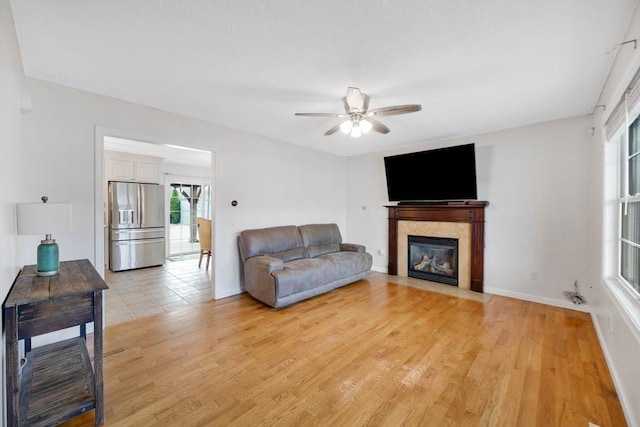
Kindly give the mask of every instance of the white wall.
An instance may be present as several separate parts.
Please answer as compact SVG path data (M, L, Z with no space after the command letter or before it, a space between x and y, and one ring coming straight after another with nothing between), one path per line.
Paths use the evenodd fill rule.
M20 162L21 158L20 144L22 137L22 121L21 106L23 71L10 5L8 1L0 1L0 300L4 301L15 278L19 271L22 260L17 254L17 237L15 233L15 202L18 194L22 191ZM3 333L0 352L2 359L0 376L3 380L0 390L0 399L2 410L0 417L2 425L6 425L5 380L5 338Z
M486 210L484 292L499 294L566 307L585 309L573 305L564 298L563 291L572 290L573 277L577 278L585 291L596 282L585 273L588 264L586 251L588 222L587 202L588 188L588 153L585 149L592 137L587 132L592 125L591 115L452 140L421 144L394 151L350 158L348 173L348 234L367 246L374 255L375 270L386 271L388 260L386 253L387 243L387 212L383 205L388 205L383 158L386 155L417 151L472 142L476 144L478 191L479 199L490 203ZM538 281L531 280L531 273L538 273Z
M624 407L629 426L640 426L640 357L640 328L632 321L629 313L625 312L619 300L610 290L604 279L603 258L606 248L603 242L603 232L605 228L603 203L604 195L604 153L605 139L602 135L604 122L621 98L633 75L640 67L640 45L635 50L632 44L627 44L618 49L614 63L597 105L605 105L605 109L600 108L596 109L595 132L599 137L591 141L588 147L591 159L591 173L589 179L590 194L589 209L592 215L588 252L590 272L595 284L591 301L592 317L621 401ZM623 40L640 40L640 8L638 6ZM628 301L628 305L636 314L640 313L640 304Z
M25 90L32 98L33 110L26 115L22 151L24 158L29 159L30 171L19 201L34 201L46 193L53 200L71 201L73 205L73 232L58 237L61 259L87 258L95 262L94 151L94 128L119 129L131 134L147 135L179 145L214 151L214 182L216 231L215 236L215 281L217 299L242 292L237 242L237 236L241 229L286 224L300 224L308 222L335 222L344 229L346 191L344 187L346 159L236 131L197 120L33 79L26 79ZM24 251L25 262L35 262L35 251ZM229 202L235 199L240 204L233 208Z
M17 257L16 250L15 219L15 203L17 195L21 192L21 173L20 162L22 158L20 147L20 142L22 138L22 115L21 111L22 83L24 76L9 2L0 2L0 94L0 161L0 254L0 298L4 301L14 279L19 272L21 260Z

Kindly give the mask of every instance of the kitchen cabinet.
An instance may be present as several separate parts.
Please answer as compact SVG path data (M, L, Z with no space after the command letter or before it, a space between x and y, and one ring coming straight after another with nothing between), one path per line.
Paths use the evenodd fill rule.
M129 181L135 179L135 164L133 161L112 159L107 159L107 174L108 180L116 180Z
M5 329L7 416L8 426L53 426L95 408L95 425L101 425L104 421L103 390L103 342L102 319L103 290L109 288L88 260L61 261L59 274L46 277L36 276L36 265L25 266L16 279L4 303L4 321ZM39 347L31 348L31 337L79 326L79 336ZM86 324L93 322L93 365L86 342ZM19 350L19 341L24 341L24 359L20 361Z
M139 182L152 183L159 183L160 177L160 170L158 164L151 163L135 162L135 180Z
M106 159L106 176L108 181L124 181L131 182L158 183L160 182L160 164L156 163L117 159Z

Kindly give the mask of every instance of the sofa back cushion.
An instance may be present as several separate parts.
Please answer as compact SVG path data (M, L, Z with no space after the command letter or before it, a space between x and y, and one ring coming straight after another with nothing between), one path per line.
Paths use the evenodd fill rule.
M337 224L310 224L306 225L298 226L304 245L307 249L309 257L316 257L327 253L339 251L342 240L340 232Z
M239 246L242 259L243 262L252 257L263 255L269 255L280 259L285 262L293 260L307 257L307 252L298 229L295 225L289 225L266 228L245 230L240 233L239 240Z

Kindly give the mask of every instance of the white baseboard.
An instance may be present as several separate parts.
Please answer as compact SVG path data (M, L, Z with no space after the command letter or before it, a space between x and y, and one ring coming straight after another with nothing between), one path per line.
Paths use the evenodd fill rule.
M484 289L484 293L499 295L527 301L539 303L562 308L571 309L587 313L591 313L591 310L588 304L578 305L573 304L568 301L552 299L523 293L515 292L496 288L486 287Z

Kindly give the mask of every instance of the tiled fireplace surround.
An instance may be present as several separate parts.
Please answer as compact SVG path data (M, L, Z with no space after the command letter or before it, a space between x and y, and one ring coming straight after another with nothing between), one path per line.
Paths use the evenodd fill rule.
M458 239L458 289L468 289L478 292L483 292L484 223L484 209L488 203L483 201L473 201L466 203L458 202L423 204L404 204L396 206L388 206L389 230L389 257L388 274L408 277L408 235L451 238Z

